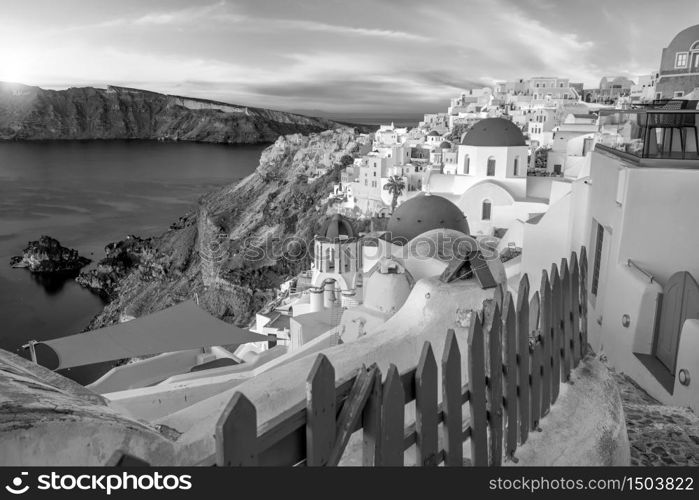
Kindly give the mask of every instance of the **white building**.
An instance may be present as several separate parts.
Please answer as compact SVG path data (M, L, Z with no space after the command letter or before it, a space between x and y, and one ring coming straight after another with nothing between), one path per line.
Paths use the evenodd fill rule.
M533 196L528 192L527 170L529 149L521 130L511 121L501 118L491 118L481 121L462 137L461 143L458 147L458 159L454 175L451 169L442 174L430 173L428 182L423 185L423 190L445 197L452 201L466 214L473 235L492 235L496 228L507 228L517 219L527 220L531 214L545 212L548 201L539 195Z
M612 113L607 127L602 128L586 169L572 184L572 189L551 206L547 213L524 228L521 268L536 283L546 262L555 262L584 245L588 250L588 316L589 340L595 350L603 352L614 367L632 378L654 397L665 403L699 409L699 387L690 376L699 373L699 259L695 250L699 231L699 157L696 134L699 112L674 112L658 108Z

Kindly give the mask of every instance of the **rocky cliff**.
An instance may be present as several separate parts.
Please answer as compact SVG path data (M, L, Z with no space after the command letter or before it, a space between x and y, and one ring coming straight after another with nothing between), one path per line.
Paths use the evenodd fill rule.
M196 295L202 306L218 317L241 326L247 326L254 315L273 295L275 287L309 266L310 255L305 248L332 211L328 198L333 183L339 182L340 169L355 156L366 153L371 145L371 136L362 136L352 129L343 128L310 135L297 134L281 137L262 153L259 165L255 172L237 184L227 186L203 196L197 210L182 217L158 238L132 239L108 246L108 257L100 262L96 273L82 275L83 283L108 295L113 299L90 326L94 328L114 323L124 316L136 317L162 309Z
M272 142L281 135L299 133L306 134L334 128L341 125L326 119L309 117L290 113L156 93L142 90L119 87L100 89L89 87L57 91L0 82L0 140L110 139L177 140L231 144Z

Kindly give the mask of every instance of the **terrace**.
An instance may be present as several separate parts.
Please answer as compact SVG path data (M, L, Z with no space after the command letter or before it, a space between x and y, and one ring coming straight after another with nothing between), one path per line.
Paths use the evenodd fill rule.
M699 110L696 109L697 101L670 101L660 105L646 108L622 110L601 110L599 121L599 128L596 138L596 147L600 150L613 153L642 166L685 168L699 168Z

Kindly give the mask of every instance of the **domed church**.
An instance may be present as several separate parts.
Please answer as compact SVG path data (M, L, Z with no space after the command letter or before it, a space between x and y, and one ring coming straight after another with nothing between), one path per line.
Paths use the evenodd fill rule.
M419 194L398 206L388 222L387 230L395 244L403 244L428 231L435 229L451 229L469 235L469 226L465 216L459 208L448 200L442 197L423 193Z
M466 215L471 234L476 235L491 235L498 228L508 228L517 218L528 219L529 213L546 212L547 205L539 200L529 200L527 194L527 168L529 160L529 148L522 132L516 124L506 118L487 118L478 122L462 136L458 149L456 173L448 174L431 173L423 184L423 190L445 198L453 203Z

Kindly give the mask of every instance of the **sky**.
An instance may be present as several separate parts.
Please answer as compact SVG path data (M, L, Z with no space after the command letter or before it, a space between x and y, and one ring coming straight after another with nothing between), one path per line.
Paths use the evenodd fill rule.
M335 116L367 115L404 115L444 111L450 99L466 88L489 85L498 80L544 76L566 77L594 88L605 75L635 76L657 71L662 50L677 32L699 22L699 1L693 0L332 0L1 0L0 27L0 81L12 81L49 88L119 85L261 107Z

